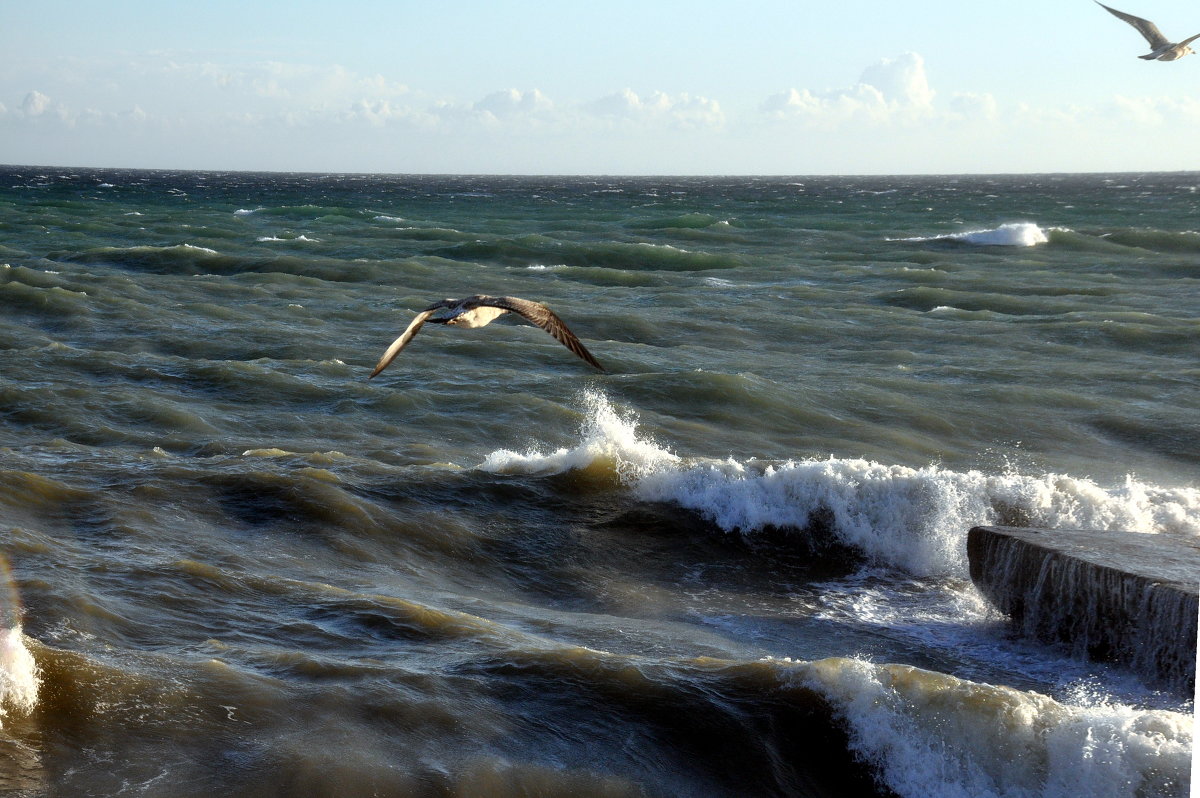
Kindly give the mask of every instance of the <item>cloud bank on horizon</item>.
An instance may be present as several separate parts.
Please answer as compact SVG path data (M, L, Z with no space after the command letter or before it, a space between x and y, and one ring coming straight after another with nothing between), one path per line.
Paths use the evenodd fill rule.
M361 74L343 66L267 61L224 63L150 55L114 60L82 81L43 76L48 85L30 86L22 97L0 97L0 161L27 164L314 171L626 174L1079 171L1120 170L1123 160L1079 157L1107 140L1152 132L1158 143L1143 154L1139 169L1194 169L1192 132L1200 121L1200 96L1113 96L1104 102L1036 104L1001 100L989 92L938 92L919 53L903 52L865 64L857 81L836 88L791 86L764 96L723 99L684 92L618 90L591 98L552 96L535 87L499 89L465 102L376 74Z

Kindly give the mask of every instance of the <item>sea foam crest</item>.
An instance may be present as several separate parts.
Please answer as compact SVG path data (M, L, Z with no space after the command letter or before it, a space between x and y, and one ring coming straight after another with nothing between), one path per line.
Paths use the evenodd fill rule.
M11 713L28 714L36 704L40 680L35 660L26 646L21 623L21 603L6 558L0 554L0 720Z
M542 453L533 449L520 453L509 450L499 450L487 456L480 469L497 473L520 474L550 474L586 469L598 463L610 464L622 480L635 480L678 463L680 458L660 447L654 441L638 437L636 417L631 413L623 415L617 411L603 394L595 391L587 391L580 395L586 412L580 430L581 442L571 449L561 448L549 453Z
M0 630L0 717L5 717L11 710L27 715L35 706L40 682L35 661L25 644L20 624Z
M862 660L836 658L803 664L796 673L803 682L825 694L849 727L851 747L875 767L883 781L899 795L926 798L1072 798L1085 795L1095 798L1165 798L1185 793L1190 764L1193 733L1191 715L1163 710L1141 710L1119 704L1066 705L1039 694L966 681L904 665L876 665Z
M763 466L730 459L722 461L680 458L639 433L635 413L618 413L602 392L584 394L585 414L579 445L548 453L499 451L489 454L480 468L497 473L547 474L586 469L601 464L611 468L643 501L670 502L694 511L725 531L751 535L769 527L806 527L817 514L832 520L837 536L873 561L919 575L967 575L964 538L972 525L1007 524L1052 528L1087 528L1200 536L1200 488L1160 488L1126 476L1125 483L1107 488L1089 479L1053 474L1030 476L1011 471L998 474L953 470L933 465L917 468L850 458L802 459Z
M752 533L769 526L806 527L815 512L831 513L838 537L870 558L918 575L967 573L963 537L973 525L1008 524L1050 528L1082 528L1200 535L1200 490L1188 488L1166 489L1140 483L1130 476L1118 487L1104 488L1092 480L1052 474L1033 476L1011 473L990 475L974 470L961 472L932 465L920 468L881 464L864 459L795 460L756 471L732 460L720 465L699 464L687 468L659 470L639 480L637 491L644 499L674 502L695 511L725 530Z
M996 228L976 230L952 234L922 237L915 237L896 240L919 242L924 241L955 241L980 246L998 246L1029 247L1048 242L1049 238L1044 230L1037 223L1028 222L1005 223Z

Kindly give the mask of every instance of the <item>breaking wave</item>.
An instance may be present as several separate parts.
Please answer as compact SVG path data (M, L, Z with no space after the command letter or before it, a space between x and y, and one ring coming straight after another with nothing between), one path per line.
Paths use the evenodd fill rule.
M804 664L796 676L826 695L849 727L851 748L874 766L882 781L901 796L951 798L1045 798L1138 796L1164 798L1186 793L1193 735L1191 716L1176 711L1142 710L1105 702L1061 703L1041 694L967 681L905 665L876 665L862 660L837 658Z
M978 246L1030 247L1046 243L1050 240L1045 231L1035 223L1030 222L1005 223L996 228L976 230L958 233L924 237L914 237L894 240L917 242L934 241L956 242Z
M21 621L21 606L6 560L0 554L0 649L0 721L11 713L25 715L32 711L37 701L40 679L34 658L25 644Z
M672 503L694 512L726 532L752 536L773 528L803 531L816 522L832 522L835 537L873 562L917 575L966 576L965 536L972 526L994 524L1051 528L1080 528L1200 536L1200 489L1159 487L1127 476L1122 484L1104 486L1090 479L1059 474L1025 475L1014 471L992 474L974 470L958 471L933 465L917 468L856 459L802 459L773 463L687 459L674 454L638 432L636 414L618 412L603 393L589 392L582 397L586 412L577 446L546 452L495 451L479 467L495 473L548 474L599 468L610 472L644 501Z

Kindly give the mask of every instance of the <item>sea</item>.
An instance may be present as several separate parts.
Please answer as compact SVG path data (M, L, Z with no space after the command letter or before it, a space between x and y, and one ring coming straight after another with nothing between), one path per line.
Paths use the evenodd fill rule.
M563 177L244 173L2 166L0 174L0 791L7 796L911 796L920 798L1186 796L1191 782L1194 701L1117 662L1091 662L1068 646L1021 638L971 583L965 541L973 525L1097 530L1195 540L1200 527L1200 173L963 176ZM580 338L603 372L513 313L477 330L428 323L386 371L367 379L385 349L431 302L476 294L518 296L546 304Z

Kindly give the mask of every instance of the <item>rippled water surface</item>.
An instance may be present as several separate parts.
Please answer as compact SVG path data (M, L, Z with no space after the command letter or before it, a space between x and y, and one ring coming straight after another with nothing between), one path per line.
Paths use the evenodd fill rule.
M1193 538L1200 533L1200 174L814 178L509 178L181 173L0 167L0 527L9 568L0 654L0 786L22 795L639 795L1184 796L1192 746L1191 703L1132 672L1013 637L968 581L966 531L976 524L1087 528ZM366 379L385 347L431 301L479 293L534 298L556 311L606 369L593 369L543 332L510 316L479 330L428 324L383 374Z

